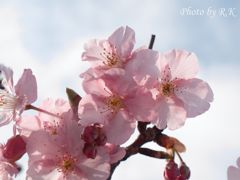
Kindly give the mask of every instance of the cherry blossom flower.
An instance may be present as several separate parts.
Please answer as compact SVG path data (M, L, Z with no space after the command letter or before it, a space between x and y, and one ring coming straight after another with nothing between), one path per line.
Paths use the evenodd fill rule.
M131 76L130 77L124 69L114 68L105 73L101 78L93 78L89 83L85 84L85 90L88 94L81 101L79 105L79 111L80 123L87 127L90 124L98 123L103 124L107 137L107 142L115 144L121 144L128 140L135 128L135 124L136 120L150 122L153 118L153 114L152 108L154 104L151 93L143 87L139 87L135 82Z
M142 47L134 51L133 52L133 48L135 43L135 32L131 28L127 26L128 27L121 27L116 30L107 40L98 40L94 39L85 44L84 48L85 50L82 55L82 61L88 61L92 62L92 68L90 68L85 72L80 75L80 77L84 78L83 87L93 78L100 77L106 72L110 69L115 68L120 68L128 71L128 74L132 76L136 82L140 85L145 84L149 80L149 76L151 76L158 69L154 65L158 57L158 52L145 48L147 47ZM144 63L152 64L152 66L143 66ZM146 69L146 67L150 67L150 69Z
M157 65L160 72L151 77L151 86L155 88L152 92L157 102L155 108L157 113L159 114L157 119L153 122L159 129L163 129L167 127L170 129L176 129L180 127L185 123L186 117L194 117L201 114L209 109L210 105L209 102L212 102L213 98L213 93L211 89L207 83L199 79L195 78L199 68L196 56L192 53L187 52L182 50L172 50L172 51L159 55L159 59Z
M35 77L30 69L25 69L21 77L18 82L14 88L13 79L13 72L10 68L3 66L5 65L0 65L0 126L6 125L7 124L11 121L16 119L22 113L25 108L26 105L29 104L33 103L37 98L37 86Z
M29 168L27 172L28 179L80 179L84 180L91 179L108 179L110 165L109 164L109 155L107 149L104 147L98 147L96 156L92 158L87 157L83 152L84 142L81 137L84 127L79 124L76 119L73 119L73 115L69 105L69 109L65 108L67 107L63 100L52 101L54 100L49 100L44 103L46 108L51 112L58 112L57 114L59 118L48 115L43 115L41 112L38 118L41 125L39 130L33 131L27 139L27 152L29 156ZM54 105L56 110L52 110Z
M65 113L69 111L70 111L70 106L68 102L62 99L58 99L56 100L49 98L45 100L44 100L40 106L39 108L48 112L52 114L52 115L44 113L45 112L38 112L38 114L34 116L28 116L26 115L17 121L18 129L21 135L28 136L30 135L32 131L35 131L43 129L51 134L58 134L57 129L59 126L59 122L63 115L67 115L71 116L71 113Z
M239 180L240 178L240 156L237 160L237 167L233 166L229 166L227 170L227 174L228 180Z
M92 62L94 67L99 66L106 69L114 67L118 67L118 68L123 66L123 64L127 62L131 56L132 51L135 43L135 33L131 28L127 26L128 27L121 27L116 30L107 40L97 40L95 39L91 40L87 43L86 43L84 47L85 51L82 55L82 60L87 60L91 62Z

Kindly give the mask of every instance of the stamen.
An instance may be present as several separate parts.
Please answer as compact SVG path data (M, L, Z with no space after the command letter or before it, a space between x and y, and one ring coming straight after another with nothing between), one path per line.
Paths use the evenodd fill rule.
M111 110L112 113L115 113L120 110L123 106L122 99L121 97L116 95L111 95L113 96L107 97L106 101L107 109Z
M75 158L69 154L67 153L65 153L62 157L56 156L58 160L57 163L57 167L58 165L57 169L58 171L63 173L65 176L70 173L74 173L75 165L76 167L77 158Z
M3 90L0 90L0 111L10 111L15 109L17 102L17 97Z
M56 122L55 119L53 123L45 122L43 124L45 131L49 132L51 135L57 135L58 134L58 130L60 126L59 122Z
M160 86L159 90L160 94L161 94L168 97L172 95L174 91L175 87L175 85L171 82L167 82L165 83L161 83Z
M100 57L101 55L105 61L103 61L103 64L110 67L119 67L121 66L121 62L119 57L118 56L116 52L116 47L114 47L110 45L111 49L112 50L108 50L105 48L103 48L103 52L100 53Z

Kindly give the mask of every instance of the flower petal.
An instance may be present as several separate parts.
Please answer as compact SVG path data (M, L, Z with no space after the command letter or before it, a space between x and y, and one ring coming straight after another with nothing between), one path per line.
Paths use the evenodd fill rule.
M124 111L119 111L115 116L114 118L109 120L108 122L109 123L104 126L107 137L107 142L118 145L122 144L128 140L134 131L135 129L136 123L129 120L130 118L126 112Z
M151 50L147 49L142 49L137 52L134 55L133 59L132 59L127 63L126 68L125 68L127 72L133 76L135 80L139 85L143 85L147 86L153 82L158 78L159 74L159 70L156 65L155 65L158 59L159 55L160 54L156 51Z
M183 106L182 102L181 102L175 98L173 98L159 97L158 102L155 107L156 112L158 113L158 117L155 122L153 122L159 129L163 129L167 127L171 130L175 130L175 129L179 128L184 125L186 118L186 112Z
M172 75L172 79L176 78L185 79L193 78L195 77L199 70L198 60L195 54L194 53L190 53L184 50L173 50L164 54L164 59L159 59L159 61L167 62L167 65L168 63ZM163 66L166 63L162 63Z
M124 104L128 107L126 107L129 112L129 113L133 115L135 119L139 120L137 121L149 122L153 120L155 118L153 112L153 108L155 104L155 102L152 97L152 94L144 88L140 88L135 91L134 91L130 94L129 94L125 97Z
M136 89L137 85L131 76L132 75L126 74L128 73L124 70L119 68L112 68L105 72L105 73L102 77L102 78L105 83L106 87L107 87L114 93L116 93L121 96L124 96L130 93L135 89Z
M80 120L80 124L87 126L94 123L99 123L103 124L108 113L101 112L101 107L103 111L103 107L105 107L106 106L102 98L97 96L93 94L94 95L87 95L83 97L79 104L79 107L78 112Z
M116 47L117 53L123 60L128 58L131 54L131 52L134 46L135 42L135 34L134 30L127 26L125 27L127 28L122 27L118 28L108 39L110 43L111 44Z
M33 75L31 70L29 69L25 69L23 73L16 86L15 87L15 91L18 96L26 96L27 98L27 103L30 104L37 100L37 85L35 76Z
M213 93L209 85L205 82L199 79L194 78L194 79L185 80L181 80L176 82L177 88L175 91L176 96L183 101L185 109L186 109L187 113L187 117L194 117L203 113L208 110L210 106L209 102L213 102Z

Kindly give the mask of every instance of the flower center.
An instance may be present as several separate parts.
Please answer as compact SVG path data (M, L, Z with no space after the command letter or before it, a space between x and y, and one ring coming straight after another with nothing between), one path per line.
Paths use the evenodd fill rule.
M54 122L53 123L47 122L45 121L43 124L43 126L45 130L46 131L52 135L57 135L58 134L58 130L60 126L60 124L54 120Z
M163 83L160 85L159 92L163 95L168 97L171 96L174 90L175 86L172 82L165 82L167 83Z
M105 48L103 48L103 52L99 54L104 58L103 64L109 67L121 67L121 63L120 59L117 54L116 51L116 47L114 47L110 45L111 49L110 51Z
M122 98L116 95L111 95L113 96L108 97L106 101L106 103L109 109L111 109L112 114L113 113L116 112L123 107Z
M67 174L73 172L77 159L68 154L64 154L59 160L58 165L58 171L61 172L66 175Z

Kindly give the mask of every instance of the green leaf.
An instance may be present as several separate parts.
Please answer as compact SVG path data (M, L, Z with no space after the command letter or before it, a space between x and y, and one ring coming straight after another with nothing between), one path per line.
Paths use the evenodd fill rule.
M77 113L78 109L78 107L79 103L82 98L80 95L73 90L69 88L66 88L66 92L69 100L70 105L74 113Z

